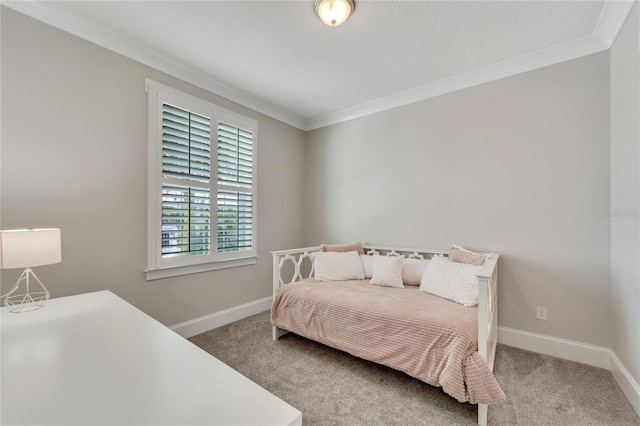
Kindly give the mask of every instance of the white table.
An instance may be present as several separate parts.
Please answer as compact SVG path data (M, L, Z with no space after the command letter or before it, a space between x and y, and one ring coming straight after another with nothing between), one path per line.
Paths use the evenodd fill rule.
M169 425L301 425L301 413L297 410L107 290L50 300L44 308L38 311L16 314L1 309L1 388L0 423L4 425Z

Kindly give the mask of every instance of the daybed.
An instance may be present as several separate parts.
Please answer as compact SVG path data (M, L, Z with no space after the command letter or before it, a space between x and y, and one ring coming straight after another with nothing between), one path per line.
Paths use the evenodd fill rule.
M445 392L460 401L478 404L478 423L486 426L488 404L504 399L504 394L492 374L497 338L497 254L485 255L482 265L473 270L477 278L476 306L466 306L420 290L417 286L404 285L399 288L371 284L369 279L330 281L316 281L319 273L318 252L325 251L322 246L273 252L273 284L274 298L271 313L274 341L289 331L364 359L397 369L434 386L441 386ZM403 271L408 273L412 259L421 259L423 264L435 266L436 262L447 262L448 250L405 249L364 245L361 258L366 275L367 265L372 259L378 262L405 262ZM403 257L399 261L389 257ZM388 258L371 258L378 255Z

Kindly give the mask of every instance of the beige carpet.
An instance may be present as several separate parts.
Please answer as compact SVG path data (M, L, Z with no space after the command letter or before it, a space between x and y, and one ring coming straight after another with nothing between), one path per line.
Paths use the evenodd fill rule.
M394 370L368 362L289 333L276 342L271 341L270 313L266 312L190 338L192 342L301 411L304 425L470 425L477 422L477 408L473 405L460 403L436 388ZM489 425L640 425L640 420L608 371L565 360L499 345L497 350L495 374L507 397L506 401L489 406Z

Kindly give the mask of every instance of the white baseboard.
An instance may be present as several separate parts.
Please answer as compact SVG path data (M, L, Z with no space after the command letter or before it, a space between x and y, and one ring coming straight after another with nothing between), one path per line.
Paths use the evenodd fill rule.
M534 352L582 363L609 370L610 368L611 350L608 348L591 345L579 342L533 333L505 327L498 327L498 342L505 345L527 350Z
M640 416L640 385L634 379L615 354L615 352L611 351L611 372L616 381L631 404L637 414Z
M174 331L184 337L188 338L210 330L265 311L270 309L272 301L272 297L268 297L251 302L221 311L198 318L169 327Z
M640 386L611 349L559 338L503 327L498 327L498 342L506 345L582 363L609 370L636 412L640 417Z

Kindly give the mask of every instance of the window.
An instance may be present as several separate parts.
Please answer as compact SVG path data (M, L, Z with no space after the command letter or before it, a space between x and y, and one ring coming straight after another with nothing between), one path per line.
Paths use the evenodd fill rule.
M256 201L255 162L257 122L253 120L147 79L148 109L148 258L147 279L151 279L256 263Z

